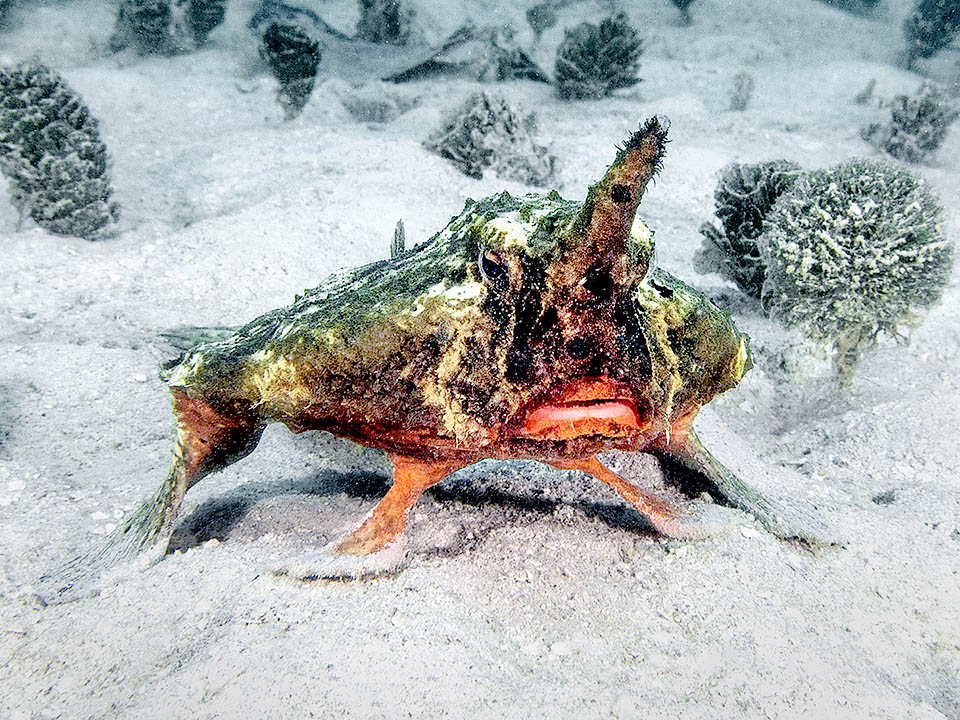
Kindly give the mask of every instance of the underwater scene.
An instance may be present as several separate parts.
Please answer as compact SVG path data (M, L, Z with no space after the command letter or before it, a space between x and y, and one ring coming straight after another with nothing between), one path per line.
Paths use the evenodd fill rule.
M66 718L907 718L960 720L960 274L955 259L960 220L960 0L435 0L0 0L0 410L0 716L14 720Z

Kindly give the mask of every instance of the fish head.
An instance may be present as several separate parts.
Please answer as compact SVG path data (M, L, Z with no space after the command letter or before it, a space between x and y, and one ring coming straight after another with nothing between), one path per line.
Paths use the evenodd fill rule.
M430 395L443 406L450 430L471 428L484 445L499 446L507 456L562 451L564 446L622 438L623 445L643 445L663 432L680 411L698 406L738 382L749 367L748 341L729 316L698 292L655 266L654 233L636 212L646 185L659 169L665 150L667 122L654 116L627 140L602 178L591 187L584 202L566 201L556 192L519 198L503 193L472 203L441 232L456 241L448 245L462 274L436 286L432 308L421 302L424 323L441 331L447 350L440 356Z

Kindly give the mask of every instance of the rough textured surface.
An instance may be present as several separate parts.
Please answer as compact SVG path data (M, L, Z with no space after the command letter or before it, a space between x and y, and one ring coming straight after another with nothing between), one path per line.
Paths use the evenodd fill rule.
M111 51L117 52L129 47L143 55L172 53L176 47L171 34L172 7L171 0L121 0L117 13L114 31L110 37L108 45Z
M39 225L53 233L93 239L118 218L119 205L110 199L112 194L106 147L100 138L99 125L79 96L51 68L32 60L10 68L0 68L0 167L8 180L12 202L22 216L29 216Z
M260 45L260 56L267 64L280 85L277 96L287 119L295 117L303 110L314 88L317 71L321 58L321 52L319 42L311 37L307 32L297 25L274 22L267 27L263 34Z
M887 125L875 123L865 126L861 133L864 139L896 159L910 163L928 162L943 142L951 125L960 115L960 103L937 86L925 82L913 95L897 95L890 103L891 115Z
M676 6L680 12L681 22L685 25L689 25L692 21L689 8L693 4L694 0L671 0L674 6Z
M185 11L185 20L187 29L196 46L203 46L207 41L210 33L223 22L226 14L226 0L187 0Z
M757 242L763 228L764 220L778 198L793 185L801 170L797 163L784 159L752 164L731 163L721 170L720 179L714 192L715 214L722 224L719 229L712 223L705 223L699 228L704 240L694 259L695 268L702 273L715 272L735 282L748 296L760 298L765 275L764 265Z
M549 184L555 170L556 159L534 139L535 118L531 116L524 117L501 96L482 91L472 97L452 114L424 143L428 149L448 159L466 175L475 178L482 178L485 170L490 169L497 176L533 185Z
M565 32L564 39L556 51L555 76L559 96L564 99L598 99L608 95L615 90L630 87L638 83L639 58L642 51L641 41L625 14L621 13L596 24L585 22Z
M888 0L891 12L868 21L811 0L697 3L693 27L679 28L670 2L631 3L631 23L658 38L644 52L644 83L597 103L563 103L542 83L508 83L508 101L538 111L542 136L564 160L556 185L564 197L580 198L609 161L610 140L645 116L665 112L672 122L669 164L645 198L645 218L657 230L658 264L727 303L751 338L758 364L739 387L701 413L698 430L730 467L776 497L814 503L845 546L815 555L769 536L740 513L730 535L700 542L664 541L597 481L525 462L489 462L454 476L421 499L410 522L410 566L399 578L352 584L294 583L269 574L277 559L323 545L374 505L389 481L384 457L326 436L268 428L256 453L191 490L171 553L151 569L126 573L97 598L38 611L19 599L41 572L93 542L160 482L170 463L171 411L155 366L176 354L157 332L182 325L226 325L282 305L338 269L386 258L396 220L403 216L409 248L425 240L470 198L531 189L493 176L473 180L420 145L448 108L478 90L475 81L423 81L415 87L423 102L388 125L357 124L322 81L299 118L285 123L267 72L250 70L256 59L239 0L202 53L124 63L100 55L117 9L107 2L73 1L12 8L1 50L16 60L39 54L85 98L112 153L115 195L124 208L116 241L93 243L17 226L16 210L0 202L0 543L0 715L13 720L55 718L214 720L249 718L575 718L933 720L955 717L959 699L960 595L958 588L960 387L957 271L906 347L886 342L864 356L848 394L818 387L804 360L780 369L787 332L714 275L699 275L691 264L722 166L785 157L816 169L871 150L856 134L876 111L851 102L871 77L881 97L913 92L920 80L891 64L909 2ZM934 165L916 169L944 201L948 238L960 228L960 133L949 132ZM320 72L352 81L382 77L385 61L330 44ZM432 44L453 32L478 5L416 6ZM569 5L542 38L539 61L549 63L565 27L603 17L604 7L587 2ZM745 67L757 78L756 95L747 113L728 113L729 76ZM655 462L620 454L608 460L621 473L653 487L664 480ZM323 18L351 33L358 17L355 0L327 0ZM498 0L490 10L522 29L524 6ZM945 51L928 62L942 83L952 78Z
M905 20L903 26L907 47L906 54L907 62L910 66L918 59L929 58L949 45L960 31L960 5L954 0L917 0L912 11Z
M357 23L356 29L358 37L369 42L394 45L405 45L410 39L414 14L406 4L404 0L359 0L360 10L360 18Z
M831 169L800 175L786 193L780 196L765 219L764 230L757 240L765 270L763 297L766 308L789 325L796 325L833 346L838 370L848 381L864 348L875 344L877 335L882 332L897 337L899 328L919 312L938 302L952 272L954 249L943 233L943 207L923 182L904 169L885 162L855 159Z

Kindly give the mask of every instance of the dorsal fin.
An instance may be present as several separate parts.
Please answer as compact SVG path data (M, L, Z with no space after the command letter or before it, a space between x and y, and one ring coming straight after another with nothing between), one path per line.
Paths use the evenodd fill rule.
M396 224L390 248L390 258L392 259L397 257L405 252L405 231L402 219L399 219Z

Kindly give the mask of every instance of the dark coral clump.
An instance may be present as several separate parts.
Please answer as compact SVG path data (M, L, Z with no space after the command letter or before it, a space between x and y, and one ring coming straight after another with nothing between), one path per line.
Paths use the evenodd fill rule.
M557 24L558 20L556 3L546 0L535 5L527 9L525 15L527 21L533 31L536 38L539 39L544 32Z
M166 55L174 52L175 46L171 33L172 9L170 0L121 0L119 7L114 31L108 42L109 49L114 52L118 52L128 47L133 47L140 55L149 55L153 54Z
M489 169L499 176L533 185L548 185L554 172L555 158L533 139L531 115L525 118L503 99L481 92L472 97L423 143L428 149L450 160L466 175L481 179L485 170Z
M597 99L608 95L615 90L632 86L639 82L638 72L642 43L637 33L628 22L625 14L621 13L613 17L605 19L598 25L585 22L565 32L565 37L557 51L555 70L558 93L563 99Z
M400 0L360 0L360 18L357 24L357 36L361 39L375 43L395 45L406 45L410 38L414 12Z
M919 163L928 160L937 150L945 138L950 125L960 116L960 108L941 90L933 85L925 84L912 96L903 95L897 96L891 101L891 119L887 125L872 124L864 128L861 133L862 137L879 149L900 160L910 163Z
M118 219L118 205L110 199L112 191L107 171L108 161L106 148L99 135L98 123L76 93L69 88L58 74L39 62L28 62L12 68L0 69L0 166L8 180L13 203L23 216L28 215L39 225L53 233L93 239L110 223Z
M704 237L703 243L695 258L695 267L701 273L716 272L734 282L748 295L760 299L765 274L757 239L762 232L764 219L780 196L792 187L801 171L800 166L788 160L775 160L754 164L731 163L722 169L720 180L714 194L716 215L722 225L719 229L713 223L704 223L699 230Z
M211 31L222 23L226 14L226 0L186 0L186 9L185 19L187 29L195 45L199 47L205 44ZM184 0L179 0L179 4L183 4Z
M7 13L9 9L13 4L15 0L0 0L0 28L5 28L7 21Z
M878 5L880 0L821 0L821 1L838 8L851 13L861 15L867 15Z
M304 108L314 87L315 79L321 56L319 41L312 39L300 26L273 22L263 34L259 54L268 65L280 84L278 99L284 110L286 119L296 117Z
M685 25L691 24L692 20L689 10L689 7L693 4L694 0L671 0L674 6L676 6L680 12L681 16L681 22Z
M907 41L906 60L907 67L912 66L917 59L929 58L950 44L960 31L960 3L956 0L918 0L913 10L904 23L904 33Z

